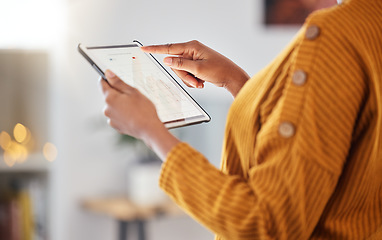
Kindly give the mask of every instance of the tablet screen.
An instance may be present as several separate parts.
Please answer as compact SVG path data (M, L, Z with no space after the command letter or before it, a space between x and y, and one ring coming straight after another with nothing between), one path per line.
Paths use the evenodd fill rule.
M176 127L209 121L210 117L189 95L158 62L152 55L142 52L138 44L128 44L130 45L114 46L92 47L85 47L79 44L79 50L96 69L102 75L108 68L112 71L124 81L128 84L136 88L153 102L156 107L157 112L160 119L168 128Z

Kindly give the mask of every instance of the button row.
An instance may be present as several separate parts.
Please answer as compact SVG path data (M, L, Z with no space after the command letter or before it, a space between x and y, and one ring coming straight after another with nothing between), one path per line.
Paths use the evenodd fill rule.
M278 130L279 134L283 137L285 138L289 138L293 136L295 133L295 126L291 123L286 121L281 123L280 124ZM293 75L292 77L292 81L294 85L299 86L301 86L305 84L307 80L307 75L305 71L301 70L296 70Z
M286 121L280 123L278 130L279 133L282 137L287 138L294 136L295 132L295 127L293 123ZM301 70L296 70L292 76L292 80L293 84L297 86L301 86L305 84L307 80L307 75L305 71ZM305 35L306 38L310 40L315 40L320 34L320 29L317 25L312 25L307 28Z

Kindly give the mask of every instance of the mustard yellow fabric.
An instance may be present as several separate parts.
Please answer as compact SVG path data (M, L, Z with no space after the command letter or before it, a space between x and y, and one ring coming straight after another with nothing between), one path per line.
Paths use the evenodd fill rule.
M228 240L253 239L382 239L382 0L348 0L341 5L312 14L289 46L267 67L247 82L233 102L227 119L221 170L216 169L204 156L185 143L181 143L172 149L163 165L159 185L180 206L198 221L215 233L217 239ZM305 82L294 82L295 72L305 73ZM307 36L308 29L315 25L320 33ZM282 128L286 122L289 129Z

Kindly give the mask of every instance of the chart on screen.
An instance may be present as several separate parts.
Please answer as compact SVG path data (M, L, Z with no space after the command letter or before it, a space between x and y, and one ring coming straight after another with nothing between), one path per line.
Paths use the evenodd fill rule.
M130 47L132 48L118 49L109 48L101 49L97 49L97 51L92 51L94 57L98 59L105 64L104 69L110 69L126 83L136 88L152 101L156 108L159 117L162 122L166 122L178 119L186 118L197 115L199 114L199 110L188 100L186 94L179 89L174 81L151 61L155 61L148 56L137 47Z

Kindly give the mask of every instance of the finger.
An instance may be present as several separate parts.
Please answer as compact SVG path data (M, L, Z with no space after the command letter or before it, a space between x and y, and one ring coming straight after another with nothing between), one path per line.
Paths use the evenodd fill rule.
M106 95L108 91L110 91L112 89L108 82L105 79L101 78L100 77L99 83L103 94Z
M119 132L120 132L120 131L116 123L109 118L107 120L108 125L110 126Z
M189 87L197 88L197 81L195 77L189 73L185 71L180 70L172 69L179 78Z
M121 92L127 93L131 93L133 90L134 92L134 88L124 82L110 70L106 70L105 73L105 75L110 86L115 89Z
M186 43L177 43L173 44L169 43L171 44L157 45L145 46L141 47L141 50L145 52L152 53L162 54L181 55L186 51Z
M191 74L185 71L180 70L172 69L175 73L188 87L199 88L203 88L204 86L204 81L197 78Z
M204 81L198 78L199 73L201 66L202 60L192 60L180 57L167 57L164 59L164 63L169 66L174 70L172 71L178 70L181 76L179 77L183 78L181 79L186 81L196 88L203 88L204 84L203 86Z
M197 76L200 70L201 64L200 64L202 60L194 60L181 57L167 57L163 59L165 64L173 69L182 70L189 72L192 74Z
M198 79L198 87L199 89L204 88L204 85L205 81L203 80Z

